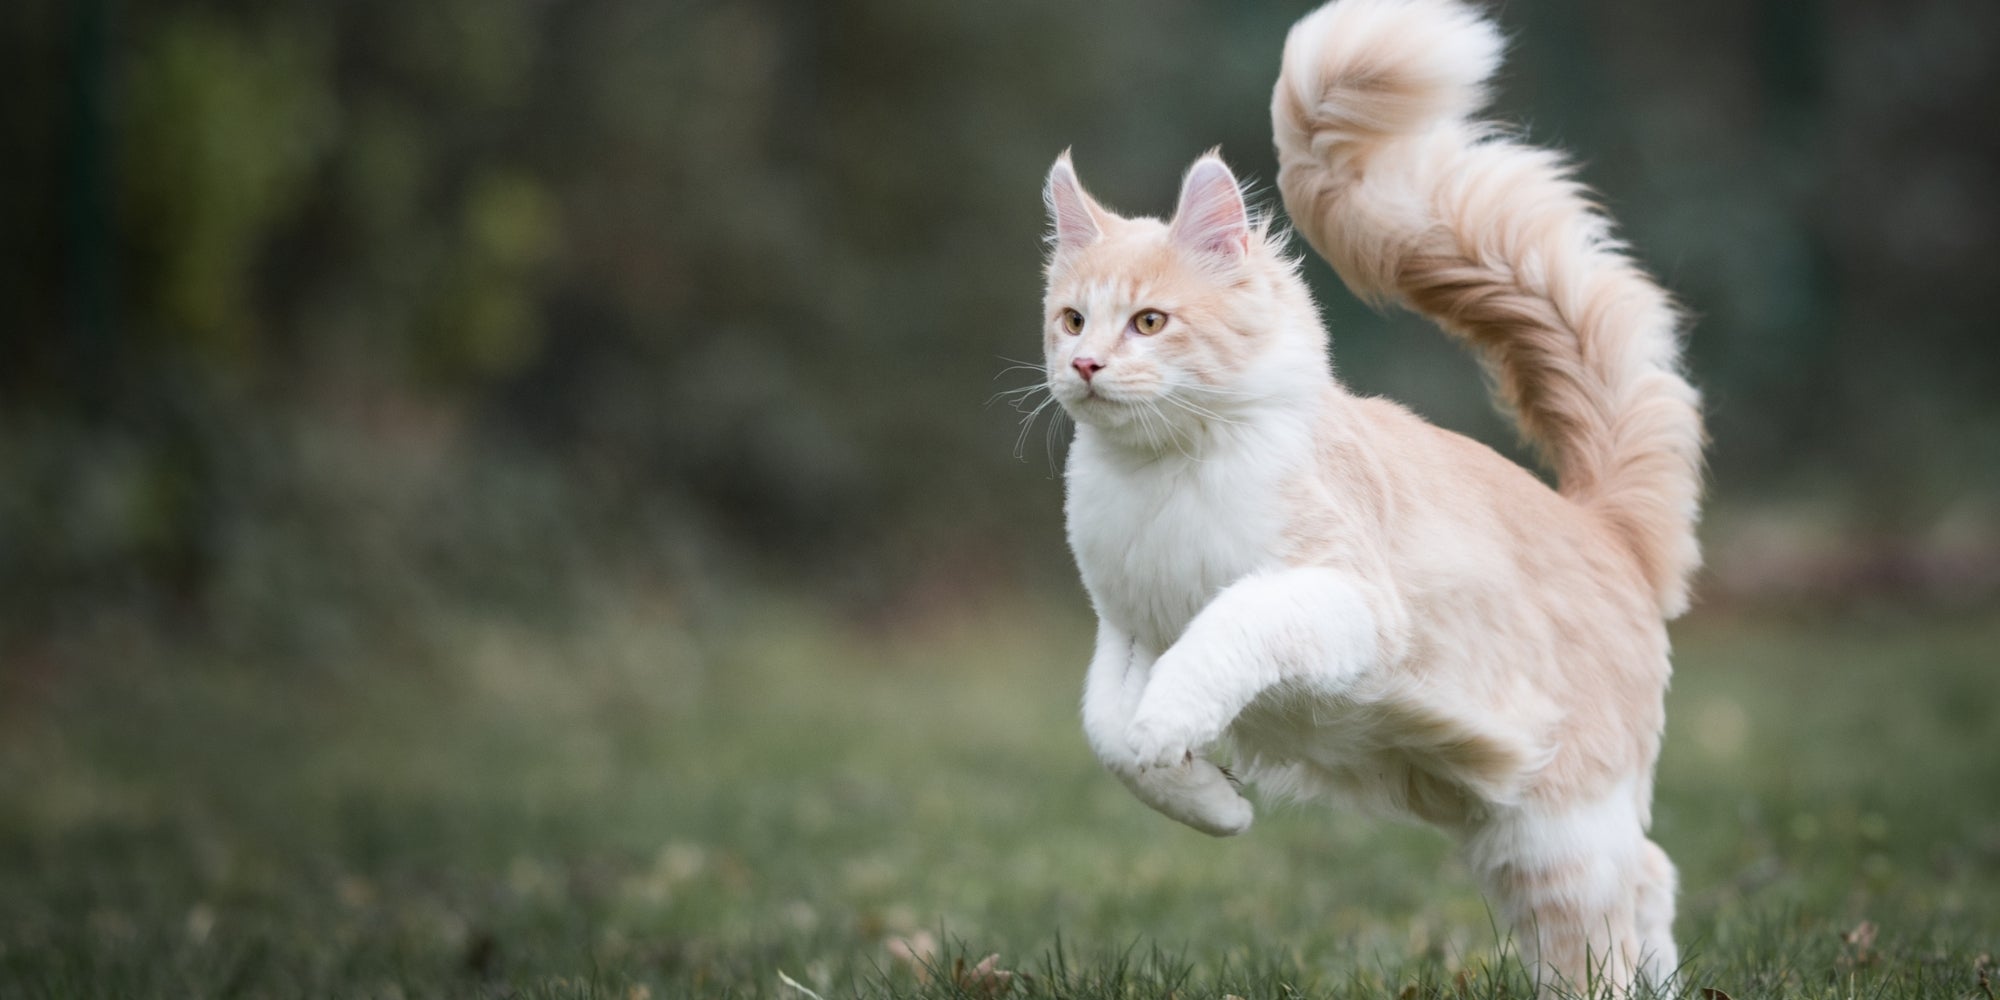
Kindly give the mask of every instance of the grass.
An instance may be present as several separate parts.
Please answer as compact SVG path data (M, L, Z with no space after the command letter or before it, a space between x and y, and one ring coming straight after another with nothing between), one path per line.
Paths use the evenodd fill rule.
M1151 814L1096 768L1073 711L1090 627L1075 609L1024 605L870 631L797 607L709 615L691 626L673 608L617 607L560 627L468 618L369 662L298 667L115 631L50 655L63 671L13 663L0 703L0 996L576 996L913 997L1526 996L1481 900L1441 836L1327 807L1266 804L1248 836L1216 842ZM2000 718L1994 697L2000 617L1929 619L1877 614L1859 620L1701 617L1682 624L1655 834L1681 866L1685 995L1991 998L1980 971L2000 941ZM991 953L1009 982L973 971Z

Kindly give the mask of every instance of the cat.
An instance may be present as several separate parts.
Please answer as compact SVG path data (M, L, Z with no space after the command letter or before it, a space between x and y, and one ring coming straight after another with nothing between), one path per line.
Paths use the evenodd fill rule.
M1676 968L1674 865L1646 835L1670 669L1665 622L1688 607L1705 440L1697 393L1680 373L1680 312L1628 258L1561 158L1476 121L1504 44L1492 22L1457 0L1338 0L1303 18L1288 35L1272 107L1282 198L1294 226L1360 297L1414 308L1483 354L1501 402L1555 470L1557 490L1481 444L1431 425L1395 403L1351 394L1333 377L1326 332L1282 233L1250 211L1234 174L1213 151L1188 168L1171 221L1114 215L1086 194L1066 151L1047 176L1046 387L1077 425L1064 472L1068 540L1100 623L1081 708L1094 753L1139 799L1167 816L1215 836L1247 830L1254 810L1209 751L1227 738L1248 781L1284 796L1340 795L1371 809L1428 822L1452 835L1544 988L1667 983Z

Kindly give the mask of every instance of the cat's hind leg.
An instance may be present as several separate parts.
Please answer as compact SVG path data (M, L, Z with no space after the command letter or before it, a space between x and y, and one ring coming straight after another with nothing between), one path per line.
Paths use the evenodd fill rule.
M1672 934L1678 888L1677 871L1663 850L1648 839L1642 844L1637 899L1637 928L1642 946L1640 972L1646 981L1665 990L1679 970L1679 953Z
M1538 978L1542 995L1628 996L1640 980L1663 987L1678 962L1671 936L1674 883L1673 869L1662 851L1645 837L1631 785L1623 783L1599 800L1553 808L1537 804L1511 808L1496 814L1469 835L1466 845L1467 860L1479 875L1496 910L1512 928L1516 948Z

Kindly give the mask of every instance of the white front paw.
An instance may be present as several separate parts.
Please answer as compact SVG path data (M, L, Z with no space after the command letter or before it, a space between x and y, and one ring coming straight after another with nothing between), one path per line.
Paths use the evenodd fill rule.
M1210 835L1220 837L1240 834L1250 827L1254 813L1251 804L1240 794L1227 773L1208 761L1197 759L1182 766L1144 771L1128 779L1128 783L1142 800L1167 816Z

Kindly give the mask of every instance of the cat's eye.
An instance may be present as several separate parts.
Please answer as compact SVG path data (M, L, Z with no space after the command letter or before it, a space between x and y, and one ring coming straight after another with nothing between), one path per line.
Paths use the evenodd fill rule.
M1060 321L1065 331L1073 336L1081 333L1085 324L1085 317L1075 309L1064 309L1060 315Z
M1158 333L1165 327L1168 317L1164 313L1157 310L1145 310L1135 315L1132 322L1135 329L1143 335L1150 335Z

